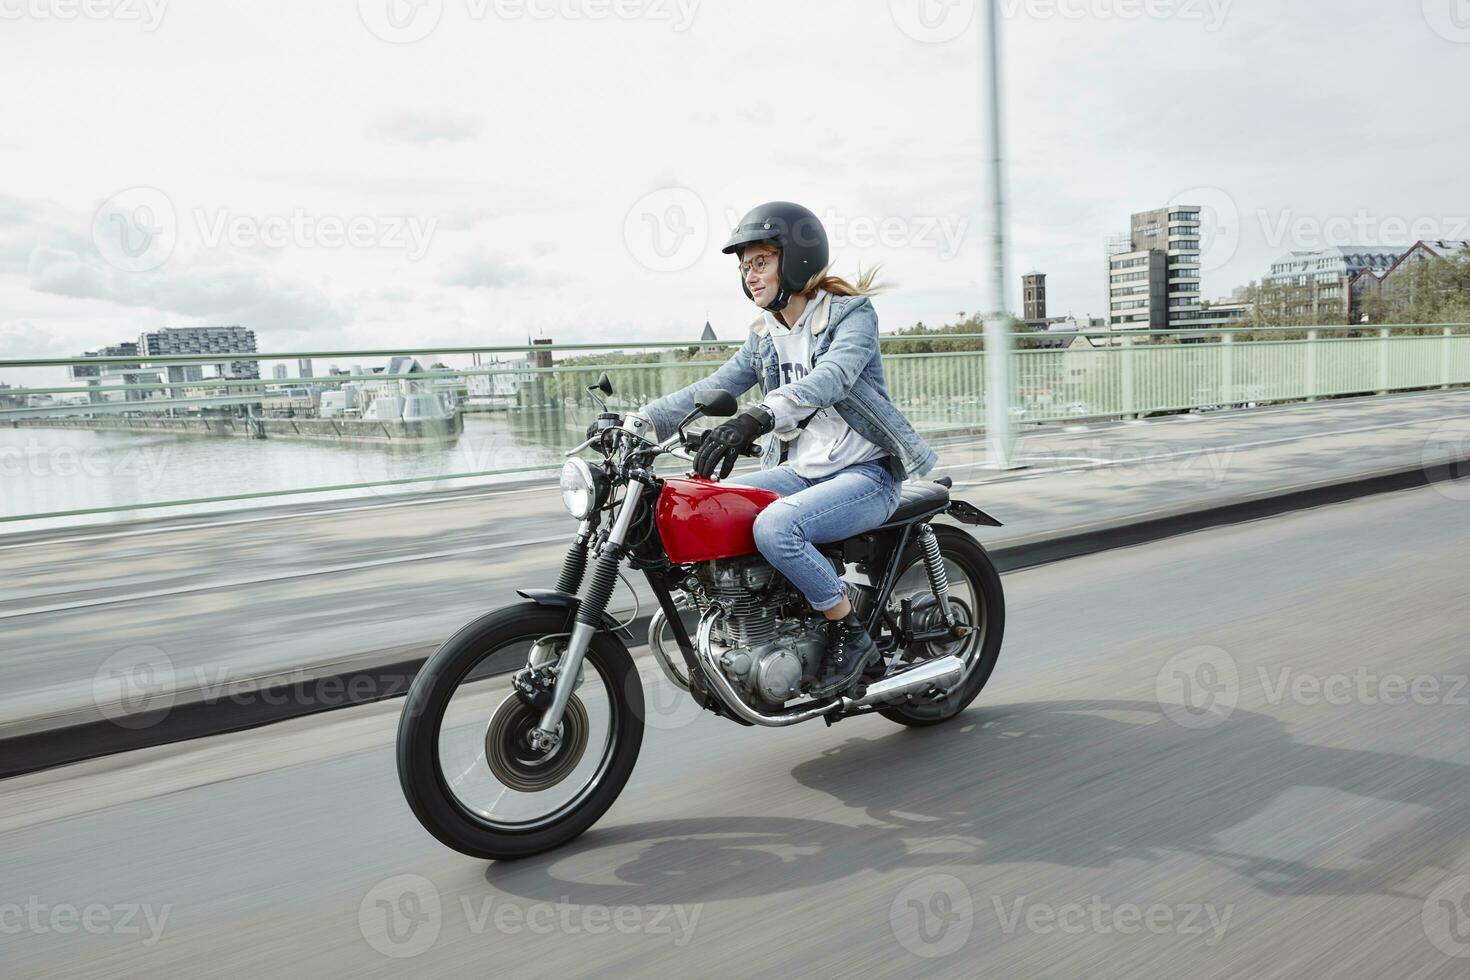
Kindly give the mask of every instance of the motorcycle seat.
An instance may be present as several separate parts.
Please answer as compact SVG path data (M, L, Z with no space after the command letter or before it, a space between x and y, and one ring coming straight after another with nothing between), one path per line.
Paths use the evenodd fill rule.
M889 525L906 523L930 516L948 507L950 500L950 492L948 487L932 481L911 481L903 483L900 499L895 510L885 523Z

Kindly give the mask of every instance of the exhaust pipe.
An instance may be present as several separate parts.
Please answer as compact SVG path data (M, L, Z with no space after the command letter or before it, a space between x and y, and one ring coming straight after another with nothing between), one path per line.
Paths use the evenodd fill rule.
M690 688L689 681L675 664L670 654L664 646L662 633L667 621L662 606L653 613L648 630L648 646L655 660L668 680L677 688L687 692Z
M943 693L951 689L964 678L966 663L958 657L950 655L921 662L898 673L881 679L868 686L866 692L859 698L843 698L841 702L844 711L875 706L886 706L900 702L910 695L927 693L933 690Z
M936 691L944 694L962 681L966 673L966 662L952 655L927 660L871 684L860 698L843 698L822 704L801 707L774 714L759 713L740 697L715 661L711 645L711 634L716 621L724 615L724 609L714 603L701 617L697 634L696 650L701 668L708 682L732 711L751 724L766 727L785 727L828 715L838 716L859 709L898 703L908 696Z

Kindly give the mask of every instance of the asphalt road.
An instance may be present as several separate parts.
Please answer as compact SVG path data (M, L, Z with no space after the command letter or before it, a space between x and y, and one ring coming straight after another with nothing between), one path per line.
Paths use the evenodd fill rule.
M553 488L533 487L460 492L417 500L382 500L168 520L0 537L0 637L6 683L0 693L0 732L12 734L94 719L112 665L145 662L169 674L179 691L214 690L261 676L404 659L405 650L430 648L474 615L511 599L516 588L551 586L572 527ZM1470 391L1456 391L1328 402L1031 433L1017 443L1025 469L1004 473L983 469L984 446L966 440L941 445L941 470L955 477L959 494L995 515L1006 527L980 530L989 547L1221 502L1395 466L1411 467L1470 452ZM630 608L621 588L614 602Z
M494 865L447 852L417 826L398 793L391 746L396 702L98 760L6 781L0 820L0 959L8 976L613 976L617 975L1123 977L1463 977L1470 968L1470 671L1469 486L1464 481L1189 535L1008 575L1009 635L993 681L961 719L928 731L902 730L879 718L758 732L689 713L660 697L633 781L599 826L559 853Z

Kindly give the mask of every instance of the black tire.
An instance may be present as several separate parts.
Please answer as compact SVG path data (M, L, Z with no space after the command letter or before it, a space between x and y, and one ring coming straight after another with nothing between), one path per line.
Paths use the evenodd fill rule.
M584 672L599 672L609 699L609 745L585 795L569 802L565 813L557 811L535 826L517 826L493 821L465 806L450 787L442 770L439 749L441 723L450 702L468 674L490 654L518 642L568 632L574 626L567 611L528 602L496 610L466 625L439 647L417 675L406 698L397 736L397 763L401 787L415 816L434 837L456 851L482 859L510 859L537 854L570 841L591 827L616 800L632 772L641 747L644 714L643 691L631 656L622 641L605 629L594 635L584 661Z
M985 630L973 667L961 686L937 700L925 703L909 703L880 710L884 717L905 726L926 727L948 721L964 711L985 686L996 664L1003 640L1005 621L1005 600L1000 577L985 550L973 537L962 529L946 525L932 525L944 558L960 567L973 585L977 598L984 606ZM901 577L916 563L922 563L922 552L917 540L910 542L901 559Z

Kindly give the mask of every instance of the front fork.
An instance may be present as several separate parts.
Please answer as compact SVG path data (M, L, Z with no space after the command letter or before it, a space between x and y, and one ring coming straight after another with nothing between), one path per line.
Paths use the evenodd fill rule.
M593 566L591 582L585 596L579 604L574 627L557 667L551 702L544 712L539 725L530 735L531 747L548 752L559 743L558 729L565 709L581 671L585 655L593 637L602 626L602 619L616 583L618 571L625 553L624 542L642 500L641 488L631 484L604 545ZM584 531L579 535L581 558L570 555L562 571L562 579L568 581L573 574L580 581L583 569L574 567L574 562L585 567L587 527L584 522Z

